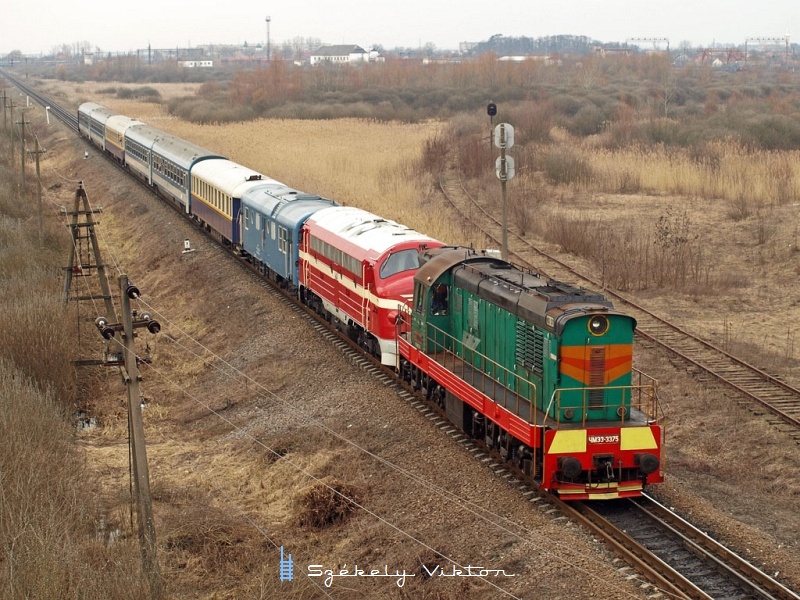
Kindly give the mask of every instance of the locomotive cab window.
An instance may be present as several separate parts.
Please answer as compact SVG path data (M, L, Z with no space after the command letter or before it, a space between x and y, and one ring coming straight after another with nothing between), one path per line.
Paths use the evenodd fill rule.
M435 316L446 315L449 313L449 291L447 286L443 284L438 284L433 287L431 297L430 314Z
M396 274L409 270L419 268L419 251L415 248L402 250L391 254L385 259L380 268L380 277L384 279L388 278Z

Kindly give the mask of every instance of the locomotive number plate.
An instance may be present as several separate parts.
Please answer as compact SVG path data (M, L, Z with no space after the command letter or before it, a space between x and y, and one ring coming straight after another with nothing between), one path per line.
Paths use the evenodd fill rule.
M589 443L599 444L606 443L619 443L620 437L617 433L612 435L589 435L588 438Z

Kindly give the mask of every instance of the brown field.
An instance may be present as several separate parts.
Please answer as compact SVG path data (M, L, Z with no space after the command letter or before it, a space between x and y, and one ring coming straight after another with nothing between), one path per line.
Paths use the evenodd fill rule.
M128 184L108 177L109 169L67 155L77 145L57 136L43 169L63 186L49 193L53 205L68 204L76 179L86 179L91 198L109 208L102 220L106 247L146 293L144 299L164 316L165 331L152 342L153 365L144 369L147 396L146 425L163 566L172 598L283 597L275 587L275 545L290 544L296 555L334 561L340 557L405 566L409 556L425 553L396 531L366 516L324 532L301 527L296 519L302 498L314 495L315 479L345 482L366 505L442 551L525 569L527 575L512 591L524 598L636 597L643 594L612 571L608 555L571 528L543 519L503 484L479 477L481 466L467 463L455 470L445 459L455 460L452 440L425 433L426 424L344 363L331 348L305 354L315 336L292 330L292 315L272 305L244 276L229 289L230 264L209 244L192 236L166 209L129 197ZM800 317L797 240L797 155L782 155L788 201L779 201L769 166L726 149L718 182L688 157L625 151L613 153L580 148L600 176L587 185L547 186L548 194L535 199L530 239L558 253L562 244L547 235L545 224L590 222L585 231L595 238L624 224L655 237L655 224L663 214L685 215L686 233L703 253L701 284L677 290L652 287L630 291L669 318L791 379L799 376L794 336ZM668 419L667 481L657 493L666 501L796 588L800 588L798 445L734 402L725 390L703 387L684 367L652 349L638 348L637 365L658 378ZM91 99L215 150L290 185L379 213L449 242L486 245L445 206L419 162L425 141L446 129L446 124L398 125L359 121L269 121L221 126L195 126L167 116L158 104L134 103L99 94L102 84L49 83L48 92L77 103ZM91 403L103 427L79 436L111 522L124 528L127 484L124 410L116 374L96 373L101 385ZM363 452L302 421L312 417L346 434L349 440L436 482L526 527L523 541L468 514L448 512L440 496L367 459ZM391 591L397 598L495 598L490 588L422 587ZM473 181L469 188L497 210L499 186L494 180ZM362 586L345 597L379 597L387 588ZM403 431L423 431L425 448L408 447ZM304 581L291 597L320 597L323 592ZM179 253L184 236L191 236L199 254L182 258ZM562 255L588 272L597 267L587 258ZM183 84L161 89L162 96L186 94L191 87ZM378 407L392 406L391 427L386 431ZM622 180L639 182L636 193L619 193ZM329 382L324 389L311 389L303 382L312 378ZM268 335L249 336L254 318ZM577 588L571 574L576 567L586 576ZM520 193L522 182L509 183L509 195ZM296 340L290 355L278 340ZM291 409L295 404L307 407L305 417ZM277 460L273 451L292 459Z

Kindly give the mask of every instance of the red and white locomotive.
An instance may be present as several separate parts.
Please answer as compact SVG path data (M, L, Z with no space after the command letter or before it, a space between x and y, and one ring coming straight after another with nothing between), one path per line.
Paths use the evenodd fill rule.
M402 307L410 307L413 295L414 277L419 267L419 254L422 249L440 247L443 243L400 224L354 207L336 206L316 211L305 223L302 229L299 253L299 280L301 300L333 322L369 353L380 357L383 365L397 365L397 318Z

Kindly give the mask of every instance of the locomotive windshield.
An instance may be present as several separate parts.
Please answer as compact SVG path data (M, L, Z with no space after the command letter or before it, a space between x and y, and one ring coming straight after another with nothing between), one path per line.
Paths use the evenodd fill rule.
M419 268L419 253L416 248L412 248L392 253L385 259L380 268L380 277L384 279L388 278L398 273L409 270L415 270Z

